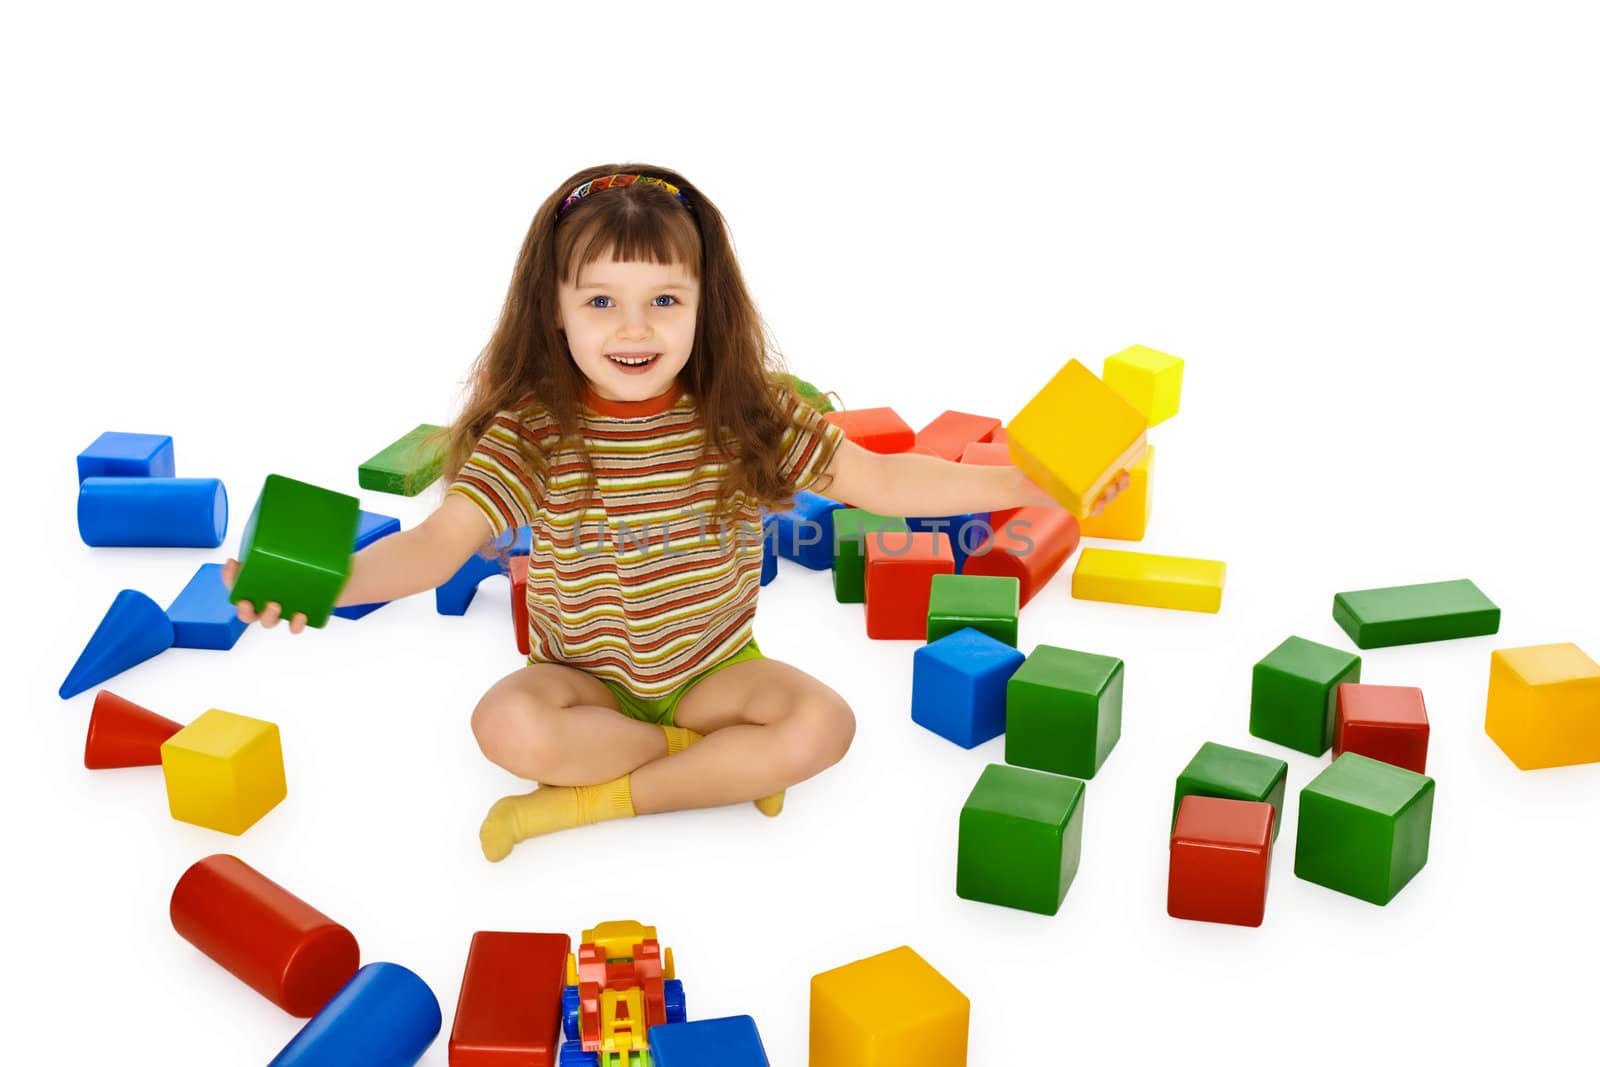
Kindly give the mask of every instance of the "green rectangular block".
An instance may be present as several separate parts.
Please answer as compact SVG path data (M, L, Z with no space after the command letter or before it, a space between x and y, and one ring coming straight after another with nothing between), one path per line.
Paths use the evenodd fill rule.
M1078 870L1081 852L1085 783L1077 779L992 763L985 768L961 810L958 836L957 893L959 897L1044 914L1056 914Z
M1007 681L1005 761L1010 764L1088 779L1095 775L1120 737L1124 672L1121 659L1040 644Z
M963 628L971 627L1016 648L1020 605L1020 580L1013 576L935 574L931 578L926 640L931 642Z
M1387 904L1425 865L1428 853L1435 780L1427 776L1347 751L1301 790L1297 822L1295 876L1379 905Z
M285 621L302 611L311 627L324 626L350 573L352 550L361 511L357 498L283 476L269 473L242 535L239 570L229 596L230 603L249 601L259 612L270 602L280 603Z
M836 602L841 603L864 603L866 535L876 532L907 531L911 528L904 517L883 516L859 508L838 508L833 513L834 547L833 577Z
M1360 656L1291 635L1253 668L1249 732L1253 735L1319 757L1332 746L1338 684L1360 681Z
M415 496L435 481L441 472L446 441L440 436L445 428L429 424L419 425L361 465L358 474L358 482L361 488L407 496Z
M1178 809L1184 796L1193 795L1269 803L1274 809L1272 835L1275 840L1282 825L1288 766L1286 761L1248 751L1206 741L1176 780L1172 821L1175 828Z
M1365 649L1497 634L1500 621L1500 609L1469 579L1446 581L1336 593L1333 604L1333 617L1359 648Z

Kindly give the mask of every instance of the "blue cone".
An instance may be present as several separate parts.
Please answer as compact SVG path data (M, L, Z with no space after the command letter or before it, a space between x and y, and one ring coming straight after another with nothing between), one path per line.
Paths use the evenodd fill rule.
M169 618L156 602L137 590L125 589L119 593L58 691L61 699L68 699L172 647L175 641L174 628Z

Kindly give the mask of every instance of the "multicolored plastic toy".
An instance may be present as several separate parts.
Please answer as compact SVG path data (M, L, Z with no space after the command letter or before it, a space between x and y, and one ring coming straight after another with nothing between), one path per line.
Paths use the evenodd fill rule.
M562 993L563 1027L567 1041L560 1054L559 1067L649 1067L648 1031L652 1026L687 1020L682 984L675 977L671 949L660 946L655 927L626 920L606 922L584 932L579 950L567 958L567 985Z

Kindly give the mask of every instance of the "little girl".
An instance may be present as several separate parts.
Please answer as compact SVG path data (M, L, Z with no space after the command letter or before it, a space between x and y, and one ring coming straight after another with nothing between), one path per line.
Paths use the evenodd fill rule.
M471 729L488 759L539 787L495 802L479 829L483 855L496 862L526 838L607 819L752 801L768 816L780 813L785 789L837 763L854 737L853 710L833 688L795 667L763 656L753 636L762 558L761 508L790 508L795 492L809 488L882 515L948 516L1055 502L1016 467L963 465L920 454L877 455L853 443L781 379L717 207L683 177L665 168L629 165L586 168L565 181L540 206L522 246L499 323L476 365L471 395L448 434L444 502L421 525L376 541L355 556L338 605L386 601L439 586L488 541L527 524L533 531L527 586L530 655L525 664L492 685L474 708ZM239 603L239 618L275 626L282 608Z

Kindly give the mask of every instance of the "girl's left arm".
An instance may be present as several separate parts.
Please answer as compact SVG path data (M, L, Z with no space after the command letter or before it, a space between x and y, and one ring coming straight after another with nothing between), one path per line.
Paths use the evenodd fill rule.
M841 442L825 472L833 476L825 492L826 497L881 515L896 517L936 517L980 513L1021 506L1061 506L1017 467L958 463L919 453L878 454L847 439Z

